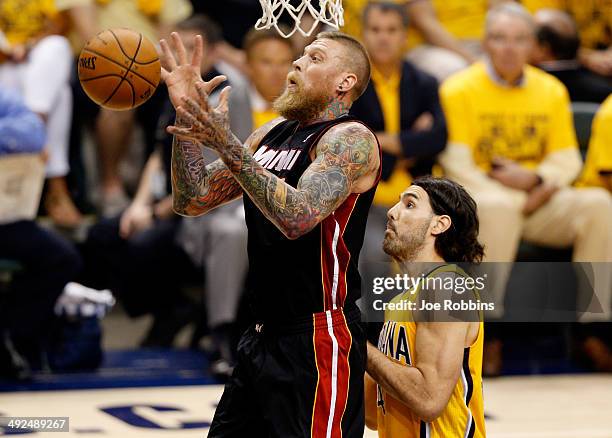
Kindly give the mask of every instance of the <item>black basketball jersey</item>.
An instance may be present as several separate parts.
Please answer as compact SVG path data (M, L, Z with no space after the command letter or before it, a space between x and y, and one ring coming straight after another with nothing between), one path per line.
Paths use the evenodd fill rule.
M363 242L367 217L378 182L378 177L375 186L362 194L352 194L332 213L309 232L294 240L287 239L270 220L266 218L245 192L243 197L248 230L249 290L251 303L258 320L286 323L309 317L314 313L352 306L361 294L361 279L357 269L359 255ZM298 181L311 162L310 152L324 133L334 125L357 120L351 116L346 115L339 118L302 127L295 121L283 121L273 128L262 140L253 156L258 163L293 187L297 187Z

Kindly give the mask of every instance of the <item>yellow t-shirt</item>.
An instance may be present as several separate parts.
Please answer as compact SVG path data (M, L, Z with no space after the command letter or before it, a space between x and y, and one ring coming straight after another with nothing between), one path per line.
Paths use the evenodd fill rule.
M377 428L379 438L394 438L398 437L411 438L463 438L467 436L475 438L486 437L484 415L484 403L482 387L482 365L484 338L484 323L481 321L477 338L471 346L464 349L464 358L461 372L447 405L439 417L429 423L425 423L403 404L381 388L377 386ZM378 347L387 356L404 365L409 366L413 364L417 355L415 347L416 343L417 326L409 310L399 311L386 311L384 324L379 338ZM441 272L452 272L464 276L468 275L453 265L445 265L433 271L429 276L433 276ZM394 298L392 302L417 300L418 292L408 291Z
M488 10L488 6L489 0L431 0L437 17L442 26L452 35L459 40L478 40L482 39L486 14ZM414 27L410 27L408 33L408 47L411 48L423 43L424 40L422 36ZM420 0L410 0L413 1L422 1Z
M278 117L280 115L271 109L257 110L254 109L252 112L253 124L253 130L255 130Z
M23 44L27 43L30 39L38 37L47 29L50 20L54 20L57 16L57 11L54 4L54 0L2 0L0 3L0 29L4 34L6 38L11 45Z
M540 9L547 8L552 8L561 9L571 14L575 19L579 29L582 46L595 49L597 48L602 49L612 46L612 0L522 0L522 2L532 13Z
M612 172L612 95L610 95L602 104L597 113L593 122L593 126L585 164L582 174L576 185L583 187L602 187L606 188L599 173L601 171L608 171Z
M371 78L382 110L385 129L385 133L392 134L400 134L400 93L399 86L402 72L398 71L389 78L385 78L373 67L371 74ZM393 172L387 181L380 181L373 200L374 204L389 207L397 203L399 195L411 184L411 177L402 164L398 161Z
M525 67L522 86L510 87L499 84L491 77L484 62L477 62L468 68L453 75L442 84L440 91L441 101L446 118L449 138L449 143L457 143L469 147L473 152L474 161L483 171L491 170L491 160L497 156L511 159L528 168L534 169L548 153L569 148L577 148L577 144L567 89L554 77L536 68L529 66Z

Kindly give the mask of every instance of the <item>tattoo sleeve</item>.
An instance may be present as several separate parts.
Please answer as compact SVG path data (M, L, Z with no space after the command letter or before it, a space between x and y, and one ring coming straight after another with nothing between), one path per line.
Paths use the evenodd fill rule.
M237 147L231 147L223 158L231 171L244 190L267 218L275 224L284 235L291 239L297 238L311 230L322 220L337 208L351 193L353 184L357 179L373 170L377 152L375 139L371 133L360 124L349 124L333 128L322 137L317 146L316 158L302 176L295 189L259 165L248 151Z
M214 208L239 197L242 193L242 189L232 174L221 160L217 160L206 166L204 160L202 146L194 142L180 139L174 136L172 148L171 167L171 174L173 198L173 207L176 213L188 216L200 215ZM181 122L177 119L177 124Z

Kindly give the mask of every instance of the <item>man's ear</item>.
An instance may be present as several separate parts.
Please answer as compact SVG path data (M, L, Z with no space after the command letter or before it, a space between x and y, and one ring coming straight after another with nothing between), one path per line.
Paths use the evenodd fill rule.
M345 73L343 78L337 87L337 91L340 93L345 93L351 91L356 84L357 80L356 74L352 73Z
M452 224L451 218L447 215L442 215L438 216L434 216L434 221L433 226L431 231L433 235L438 236L442 234L448 230Z

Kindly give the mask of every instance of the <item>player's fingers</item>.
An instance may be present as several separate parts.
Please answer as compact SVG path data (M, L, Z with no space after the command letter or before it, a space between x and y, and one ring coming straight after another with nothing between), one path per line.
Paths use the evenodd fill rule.
M168 44L166 39L160 40L161 53L160 60L163 68L170 72L172 72L177 66L176 61Z
M179 127L172 125L171 125L166 128L167 132L173 135L175 135L183 139L192 139L191 134L192 136L191 128Z
M209 93L208 94L206 83L199 82L195 84L196 92L197 92L199 97L200 103L204 105L204 109L208 112L209 107L208 103Z
M215 77L207 82L203 82L196 84L196 88L198 92L203 91L207 94L211 93L221 84L227 80L226 76L222 75Z
M192 57L191 65L196 68L200 69L203 56L203 40L201 35L196 35L194 39L195 45L194 51Z
M223 112L227 112L229 107L228 103L229 101L229 97L231 90L231 86L226 86L221 92L220 94L219 103L216 109Z
M187 110L196 118L201 121L207 121L208 117L205 111L202 106L189 97L185 96L182 99L185 104Z
M192 130L203 130L204 126L192 113L188 111L183 107L179 106L176 110L178 115L186 124L190 124L192 126Z
M181 119L182 124L188 125L192 125L193 126L194 121L198 120L188 111L182 106L178 106L176 109L177 116Z
M184 65L188 64L186 50L180 37L177 32L171 32L171 40L174 48L177 55L177 60L179 65Z
M164 82L166 82L167 77L169 76L169 72L164 68L162 66L161 71L161 80Z
M178 141L186 142L190 142L196 144L201 145L201 142L196 138L191 135L183 134L174 132L174 129L169 129L172 127L169 127L165 130L176 137Z
M208 112L209 110L209 95L206 90L205 88L205 84L202 80L202 82L198 82L195 84L196 92L197 92L200 105L202 107L203 111Z

